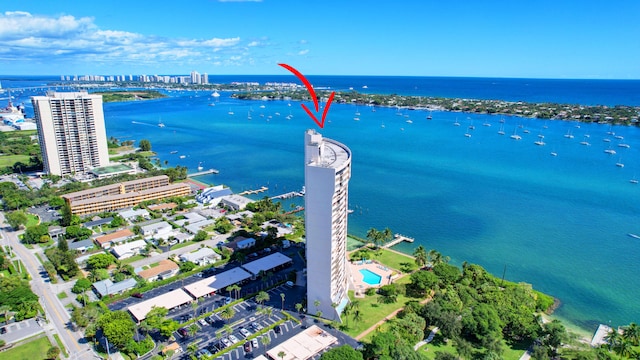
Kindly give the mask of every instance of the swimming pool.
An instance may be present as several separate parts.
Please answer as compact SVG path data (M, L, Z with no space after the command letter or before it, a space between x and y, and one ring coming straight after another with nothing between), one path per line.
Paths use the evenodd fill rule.
M380 285L382 277L379 275L369 270L365 269L361 269L360 272L363 276L363 281L368 284L371 285Z

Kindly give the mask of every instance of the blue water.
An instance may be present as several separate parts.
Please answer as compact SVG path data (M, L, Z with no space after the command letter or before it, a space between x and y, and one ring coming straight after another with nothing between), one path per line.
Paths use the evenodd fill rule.
M636 294L640 284L636 269L640 255L640 242L626 233L639 233L640 185L628 181L640 177L640 132L639 128L504 117L504 136L497 135L500 125L498 116L435 112L429 122L426 112L378 108L333 104L322 134L348 145L353 153L353 174L350 183L350 208L355 210L349 219L349 232L364 237L369 227L384 228L416 238L415 244L399 244L395 249L410 253L418 244L450 256L456 265L466 261L480 264L493 273L513 281L523 281L563 301L556 315L584 328L594 329L596 323L626 324L639 321L640 301ZM210 92L170 92L171 98L141 102L104 104L108 135L124 140L149 138L160 159L195 170L198 165L220 169L220 174L198 178L206 182L229 185L236 192L266 185L270 191L256 196L272 195L300 189L304 182L303 165L303 132L315 126L297 103L240 101L232 99L224 91L217 101L209 97ZM640 81L617 81L497 79L505 85L489 86L496 79L336 77L311 78L314 85L356 89L376 92L518 100L602 104L639 105ZM259 77L232 77L237 81L267 81ZM17 93L17 102L42 89ZM273 81L295 81L294 77L273 77ZM508 138L514 131L523 138L519 142ZM543 134L546 146L532 144ZM473 124L472 138L465 137L468 126ZM624 137L623 141L606 134L610 131ZM622 141L632 146L628 149L616 146ZM614 156L603 152L608 148L617 152ZM356 111L361 113L359 122L353 120ZM570 131L575 139L563 137ZM439 88L425 88L430 82ZM161 119L166 128L156 126ZM0 77L4 88L9 82ZM585 139L591 146L579 145ZM300 198L291 202L302 205ZM462 126L452 126L457 119Z
M362 269L358 271L363 275L363 281L366 283L370 285L380 285L382 277L379 275L369 270L365 269Z

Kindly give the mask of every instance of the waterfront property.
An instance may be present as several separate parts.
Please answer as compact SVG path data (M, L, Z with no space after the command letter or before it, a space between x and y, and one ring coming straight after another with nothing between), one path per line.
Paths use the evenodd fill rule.
M370 287L377 287L388 284L393 278L393 270L376 262L369 260L360 260L349 264L351 287L357 295L363 294L366 289Z
M221 202L220 200L221 205L226 206L230 208L235 211L240 210L244 210L247 204L248 204L254 201L244 196L233 194L235 195L229 195L221 197Z
M187 184L181 183L170 184L168 176L164 175L157 176L119 183L62 195L62 197L70 207L73 214L78 215L84 215L103 212L116 211L138 205L142 201L162 199L173 197L185 196L191 194L191 189Z
M307 283L314 285L307 287L308 312L314 314L320 311L327 318L332 319L339 315L348 302L348 295L347 240L348 183L351 176L351 150L342 144L330 139L323 139L322 135L309 129L305 134L305 223L307 251ZM335 308L332 304L338 304Z
M282 269L292 265L292 259L285 255L279 252L277 252L261 258L247 263L242 265L243 268L251 273L254 278L261 272L278 271Z
M86 92L50 92L45 96L33 96L32 100L38 132L38 138L42 152L45 173L62 176L66 175L83 174L97 167L102 167L109 164L109 159L103 109L101 95L90 94Z

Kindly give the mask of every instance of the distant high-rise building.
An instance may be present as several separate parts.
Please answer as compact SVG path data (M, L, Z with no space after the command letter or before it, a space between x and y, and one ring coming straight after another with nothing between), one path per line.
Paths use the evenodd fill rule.
M348 302L348 280L349 276L346 251L347 247L348 186L351 175L351 150L344 145L331 139L323 139L322 135L312 130L308 130L305 135L305 221L307 268L307 308L310 315L321 311L324 318L333 319L340 314Z
M203 73L205 74L202 74L201 79L201 83L204 84L208 84L209 82L208 78L208 74L207 73Z
M200 74L196 71L192 71L191 74L191 83L194 84L199 84L201 83L201 79Z
M50 92L45 96L35 96L31 98L34 110L45 173L63 176L78 173L84 173L94 168L108 165L109 160L102 102L102 96L80 92Z

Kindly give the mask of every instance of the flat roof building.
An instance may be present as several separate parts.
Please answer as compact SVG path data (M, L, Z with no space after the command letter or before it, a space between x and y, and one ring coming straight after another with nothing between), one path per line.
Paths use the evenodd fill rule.
M182 289L177 289L130 306L127 309L135 319L139 322L145 319L147 314L151 311L154 306L158 308L163 307L169 310L185 304L190 303L194 300L189 294Z
M339 318L341 312L349 301L348 296L347 235L348 185L351 174L352 155L350 149L344 145L331 139L324 139L322 135L309 129L305 134L305 224L307 271L307 292L308 312L314 314L320 311L327 319L334 319L336 314ZM335 308L331 304L338 304ZM319 302L319 306L314 305Z
M132 278L129 278L122 281L115 283L109 279L104 280L93 283L92 285L95 290L100 297L103 297L107 295L119 294L124 292L135 287L137 284L136 280Z
M116 211L138 205L142 201L154 200L177 196L185 196L191 193L189 185L182 183L178 183L170 184L168 176L164 175L157 176L124 182L81 191L67 194L61 196L70 207L73 214L78 215L83 215L96 213Z
M227 206L233 210L244 210L247 204L248 204L254 201L244 196L234 194L233 195L221 196L221 203L223 206Z
M275 269L279 269L288 266L292 265L292 259L281 253L277 252L261 258L244 264L243 263L242 267L249 272L254 275L258 275L262 271L266 272Z
M179 257L181 261L189 261L198 264L203 263L207 263L213 261L220 260L221 256L212 249L211 248L203 247L194 252L190 252L182 254Z
M44 96L32 96L32 101L44 166L44 172L60 176L86 173L94 168L109 165L109 159L102 101L102 95L90 94L86 92L49 92Z
M237 267L230 270L220 273L185 286L184 290L188 292L192 296L197 299L204 296L204 295L213 294L221 290L225 291L226 287L232 285L242 282L251 278L251 274L239 267Z
M336 337L325 331L316 325L313 325L305 330L282 343L273 347L266 352L269 358L276 360L305 360L313 357L339 340ZM281 352L285 354L283 357L280 356Z

